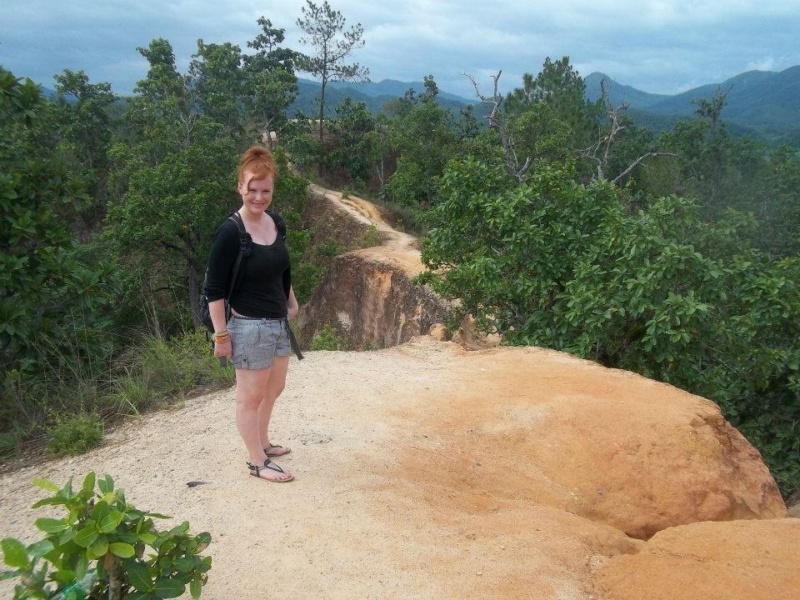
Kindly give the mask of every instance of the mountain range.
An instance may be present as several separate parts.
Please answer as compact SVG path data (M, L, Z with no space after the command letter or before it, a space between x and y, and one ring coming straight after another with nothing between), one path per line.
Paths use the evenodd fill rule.
M423 82L404 82L387 79L379 82L330 82L326 89L326 113L335 114L335 107L339 106L348 97L355 102L363 102L373 114L382 112L388 102L402 98L408 90L414 90L415 94L420 95L426 90ZM316 115L319 109L318 103L321 86L319 82L298 78L299 92L295 102L288 107L287 114L294 115L298 109L307 115ZM477 100L472 100L440 90L436 100L441 107L457 110L468 105L478 105Z
M719 90L726 94L726 103L721 116L734 136L745 135L774 144L787 143L800 149L800 65L778 72L748 71L721 82L708 84L674 95L651 94L617 82L604 74L595 72L584 78L586 98L593 101L601 97L601 82L604 82L609 101L612 106L628 105L627 113L635 122L657 133L669 129L678 121L693 118L698 99L712 99ZM418 94L424 92L424 84L420 82L404 82L393 80L384 80L379 82L354 83L344 82L330 83L326 93L326 104L333 109L348 97L357 102L363 102L372 113L381 112L387 102L401 97L411 88ZM320 84L311 80L299 79L299 96L289 110L292 115L297 108L310 115L316 114ZM484 112L476 99L469 99L440 90L438 101L441 106L455 110L468 105L474 106L479 117Z

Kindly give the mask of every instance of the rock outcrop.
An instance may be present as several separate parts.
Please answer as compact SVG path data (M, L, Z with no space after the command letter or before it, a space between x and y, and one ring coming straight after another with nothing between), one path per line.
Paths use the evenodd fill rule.
M353 251L336 257L325 279L316 287L310 300L303 307L296 321L295 331L302 344L307 346L325 325L330 326L338 337L346 340L350 349L383 348L404 343L416 336L427 334L433 326L443 321L448 304L426 286L412 283L411 278L423 270L416 238L396 231L385 222L374 205L359 198L343 198L341 194L312 186L307 217L315 223L315 228L322 231L336 231L340 236L355 237L370 227L375 227L381 239L381 246Z
M756 449L723 418L718 407L708 400L628 372L610 369L558 352L532 348L501 348L468 354L468 360L486 373L485 385L473 385L461 395L445 423L437 423L434 398L430 415L419 414L417 420L436 423L437 438L449 430L467 432L458 436L446 436L456 450L448 454L470 456L481 463L474 471L478 489L492 482L492 493L525 498L616 528L632 538L645 539L664 529L694 522L785 517L787 511L776 484ZM452 465L452 455L430 468L438 480Z
M661 600L718 598L728 600L796 600L800 589L800 519L778 519L762 521L739 521L723 523L704 522L672 528L656 534L638 554L617 557L598 569L595 576L597 598L604 600Z

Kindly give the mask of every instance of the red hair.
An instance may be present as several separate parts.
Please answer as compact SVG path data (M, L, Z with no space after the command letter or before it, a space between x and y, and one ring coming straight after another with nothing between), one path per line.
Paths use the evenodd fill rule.
M250 174L252 179L263 179L270 176L274 179L277 174L277 166L271 152L267 149L261 146L252 146L243 154L240 160L238 170L238 178L240 183L244 183L244 175L246 172Z

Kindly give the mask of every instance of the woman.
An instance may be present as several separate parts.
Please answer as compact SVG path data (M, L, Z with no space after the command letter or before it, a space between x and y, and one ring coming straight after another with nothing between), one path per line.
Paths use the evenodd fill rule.
M291 449L270 443L269 425L275 401L284 389L291 350L288 323L298 312L298 304L289 280L287 289L284 284L290 265L288 252L274 220L267 211L271 204L277 168L271 152L262 147L253 145L241 158L238 171L238 191L242 199L242 207L237 211L247 232L252 238L251 251L242 264L230 301L231 315L226 323L224 300L230 284L231 272L239 250L240 234L236 223L229 218L220 226L212 246L209 263L206 293L208 297L210 314L214 327L214 356L231 360L236 368L236 421L237 429L249 455L248 467L251 475L273 482L288 482L294 477L270 459L288 453Z

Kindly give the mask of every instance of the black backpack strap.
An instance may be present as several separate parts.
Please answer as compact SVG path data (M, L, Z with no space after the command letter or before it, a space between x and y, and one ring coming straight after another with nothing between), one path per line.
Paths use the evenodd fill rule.
M278 213L268 210L267 213L273 220L276 226L278 233L283 241L286 242L287 236L287 229L285 221ZM283 279L283 285L285 294L288 298L291 287L291 265L284 274Z
M241 265L243 261L251 253L251 238L244 226L241 216L238 212L233 212L228 218L236 224L240 235L239 251L235 262L231 272L231 278L228 293L225 300L229 303L231 297L238 284Z
M278 213L268 210L267 213L273 220L276 226L278 233L283 241L285 242L287 238L287 229L284 219ZM299 360L303 360L304 358L298 342L291 328L287 318L286 325L290 340L291 348ZM283 285L285 293L288 298L291 287L291 267L289 267L284 274Z
M268 210L267 213L273 220L276 226L278 232L284 242L286 241L287 235L287 230L285 222L281 216L277 213L270 210Z

